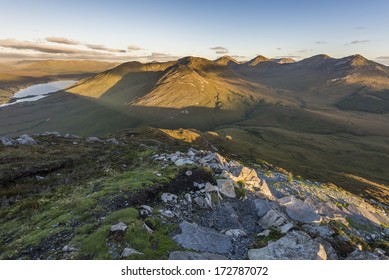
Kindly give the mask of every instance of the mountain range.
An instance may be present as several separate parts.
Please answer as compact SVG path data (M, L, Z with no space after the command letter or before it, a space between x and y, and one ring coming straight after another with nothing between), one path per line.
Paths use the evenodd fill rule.
M371 196L384 202L388 202L389 132L389 67L366 59L359 54L337 59L324 55L318 55L296 62L290 59L269 59L260 55L247 62L238 62L227 55L213 61L198 57L185 57L175 61L162 63L156 62L150 63L128 62L79 81L68 88L35 102L18 104L0 109L0 134L11 136L27 133L40 133L54 130L63 133L74 133L85 136L101 135L122 129L146 125L173 131L182 128L203 137L207 131L218 136L213 140L220 143L229 138L232 142L224 147L230 152L252 154L259 158L310 178L316 178L322 181L333 181L357 193ZM37 69L56 69L56 63L42 62L48 65ZM30 71L38 71L30 65ZM180 134L171 132L179 138Z

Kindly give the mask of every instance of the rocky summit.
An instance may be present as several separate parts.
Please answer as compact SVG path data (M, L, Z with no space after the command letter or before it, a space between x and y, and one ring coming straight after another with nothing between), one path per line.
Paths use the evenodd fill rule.
M154 133L124 131L123 133L100 138L94 137L84 138L56 133L45 133L33 136L23 135L15 140L11 138L1 138L0 150L3 161L8 161L0 171L1 193L1 242L0 259L185 259L189 260L210 259L290 260L307 259L313 260L360 259L388 259L388 247L389 229L388 208L383 204L354 195L330 183L322 183L294 177L285 170L235 159L229 155L169 140L162 140Z

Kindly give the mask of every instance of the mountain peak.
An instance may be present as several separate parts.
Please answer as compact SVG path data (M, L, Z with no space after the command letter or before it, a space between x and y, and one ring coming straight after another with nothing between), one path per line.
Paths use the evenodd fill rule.
M294 59L285 57L286 58L281 58L273 59L271 60L279 64L284 64L297 62Z
M353 66L360 66L368 64L368 60L366 58L359 54L354 54L356 55L352 55L344 58Z
M237 64L237 61L231 57L227 55L223 56L213 61L217 64L220 65L227 65L232 62L233 63Z
M261 63L264 62L269 61L271 60L261 55L259 55L257 56L251 60L246 63L249 66L256 66Z

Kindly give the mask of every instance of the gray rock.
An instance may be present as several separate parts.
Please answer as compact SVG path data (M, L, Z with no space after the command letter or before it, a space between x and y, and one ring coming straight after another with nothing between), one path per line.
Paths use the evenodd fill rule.
M85 140L90 143L95 142L101 143L104 142L104 141L97 137L89 137Z
M218 187L215 186L208 182L207 182L204 189L205 192L210 192L217 191L217 192L219 191Z
M274 209L272 209L268 211L265 216L262 217L258 222L258 223L263 229L267 229L271 227L277 228L286 223L287 221L284 215L276 210Z
M196 156L196 153L194 151L190 150L187 152L187 156L190 157Z
M26 134L23 135L16 139L16 143L17 142L22 145L36 145L37 143L33 138Z
M41 135L45 136L49 136L62 137L62 136L59 132L55 131L51 131L53 132L45 132Z
M327 260L337 260L339 259L335 250L329 242L325 239L321 237L316 237L318 238L313 239L317 242L321 244L324 248L327 256Z
M173 203L177 202L177 198L178 198L176 195L168 193L164 193L161 195L161 199L164 203L168 203L173 202Z
M204 209L208 208L207 204L204 198L200 196L196 196L194 200L197 205L201 208Z
M112 138L108 139L104 142L115 145L119 145L120 144L118 140L115 138Z
M169 260L228 260L228 258L222 255L215 254L209 253L200 253L184 251L174 251L169 254Z
M257 214L260 218L264 216L270 209L270 205L268 200L262 199L255 199L254 202L257 213Z
M306 260L327 259L327 255L324 246L320 243L316 241L309 237L306 233L299 231L295 231L289 233L285 236L274 242L269 243L269 245L265 247L258 249L252 249L248 251L248 255L249 259L254 260Z
M219 189L220 193L230 198L234 198L236 197L235 188L237 186L233 180L229 179L217 179L217 185Z
M36 174L35 178L37 181L41 181L45 180L45 177L37 175Z
M187 176L191 176L192 175L192 171L189 170L185 172L186 177Z
M269 235L271 231L268 229L265 230L257 234L257 236L262 236L266 237L269 236Z
M182 166L187 165L195 163L189 159L181 159L183 158L176 160L175 163L176 166Z
M145 205L141 205L140 208L140 214L143 216L150 216L148 215L152 214L153 210L153 208L149 206Z
M244 230L240 229L230 229L225 232L225 235L233 237L236 237L247 236L247 234Z
M203 252L215 253L220 254L225 254L232 250L232 246L231 237L221 234L212 229L204 227L184 221L179 224L182 233L175 236L172 238L184 248L196 250Z
M304 223L319 223L321 219L319 215L316 213L312 207L303 201L296 198L292 196L284 198L278 200L280 204L286 207L286 212L291 219Z
M306 224L302 226L302 230L303 229L313 236L328 237L332 236L334 233L334 231L328 227L326 226L313 225L309 224Z
M121 256L123 259L123 257L127 257L131 255L136 254L143 255L144 253L138 251L132 248L129 248L127 247L123 249Z
M160 210L161 215L168 218L172 218L176 216L176 214L170 210Z
M191 204L192 203L192 199L190 194L188 192L186 195L185 193L185 197L184 195L186 201Z
M65 245L62 249L63 252L69 252L78 251L78 249L70 245Z
M122 222L117 223L119 224L112 225L110 231L112 232L121 231L125 231L128 227L127 225Z
M279 229L281 233L286 233L295 226L291 223L287 223L279 227Z
M80 139L81 137L77 135L71 134L65 134L64 137L70 139Z
M380 257L372 252L367 251L355 250L345 259L348 260L379 260L380 258Z
M4 145L6 146L10 146L15 144L15 140L11 139L13 138L4 137L0 137L0 142Z
M148 234L152 234L154 231L145 223L143 223L142 228L146 230Z

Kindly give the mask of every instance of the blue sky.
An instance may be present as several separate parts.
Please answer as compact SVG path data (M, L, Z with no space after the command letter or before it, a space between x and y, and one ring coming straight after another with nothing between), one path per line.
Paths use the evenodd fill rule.
M291 57L298 60L320 53L325 53L334 57L341 57L359 53L368 58L389 65L389 0L351 1L332 0L322 1L250 1L246 0L234 1L194 1L190 0L184 1L135 1L71 1L34 1L2 0L1 4L0 17L0 59L51 58L79 58L113 60L138 60L142 61L167 60L189 55L201 56L213 59L226 54L241 60L249 59L259 54L269 57Z

